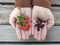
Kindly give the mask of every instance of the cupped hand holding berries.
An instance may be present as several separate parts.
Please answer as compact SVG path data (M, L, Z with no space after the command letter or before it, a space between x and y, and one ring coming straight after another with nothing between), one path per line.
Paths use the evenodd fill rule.
M14 8L10 15L9 22L16 31L18 38L19 39L29 39L29 35L31 35L31 20L30 22L31 18L31 8L29 7L23 8L25 7L21 8L21 10L17 7L15 8Z
M32 33L34 36L34 38L40 41L43 40L45 40L47 32L47 30L49 30L54 24L54 17L51 11L50 10L50 9L44 7L38 6L34 6L32 12Z

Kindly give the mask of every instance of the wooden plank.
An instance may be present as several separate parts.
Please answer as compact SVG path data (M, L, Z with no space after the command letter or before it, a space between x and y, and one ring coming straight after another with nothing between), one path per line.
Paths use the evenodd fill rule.
M7 43L9 44L2 43L4 44L0 44L1 45L60 45L60 44L47 44L49 43L45 44L44 43L42 44L30 44L32 43L28 44L24 43L26 44L22 43L24 44L18 43Z
M4 6L0 5L0 25L1 23L4 24L8 24L8 22L10 14L14 7L13 5L2 5Z
M60 0L51 0L52 5L53 4L60 5Z
M60 41L60 35L59 37L60 33L60 26L56 26L52 27L49 31L48 29L47 37L45 41L49 41L47 42L51 41L49 42L53 41L52 42L56 41Z
M16 34L15 30L9 25L0 25L0 41L6 41L10 42L8 41L12 42L10 41L17 42L15 41L20 42L24 42L29 41L27 42L31 41L32 43L32 41L37 42L35 41L39 42L36 40L35 40L33 36L32 37L31 35L29 40L18 40ZM48 31L47 36L45 41L60 41L60 26L55 26L53 27L49 30Z
M13 41L17 40L17 35L16 37L15 30L9 25L0 25L0 41Z
M14 3L14 0L0 0L0 2L5 2L10 3Z
M30 44L32 43L28 44L24 43L23 44L19 43L7 43L9 44L4 43L2 44L0 44L1 45L60 45L60 44L47 44L49 43L45 44L44 43L42 44Z
M0 24L10 24L8 22L10 14L14 7L14 5L0 5ZM55 25L60 25L60 7L52 7L51 9L54 15L55 19Z
M4 3L2 2L9 3L14 3L15 0L0 0L0 3ZM51 3L54 4L60 5L60 0L51 0Z
M55 25L60 25L60 7L52 7L51 10L54 16L55 20Z

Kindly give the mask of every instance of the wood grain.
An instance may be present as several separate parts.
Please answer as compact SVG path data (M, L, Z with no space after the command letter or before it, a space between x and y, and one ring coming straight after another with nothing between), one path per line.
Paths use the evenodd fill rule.
M27 42L32 41L36 42L38 40L35 40L33 36L32 37L31 35L29 40L18 40L15 30L10 26L12 25L0 25L0 41L7 41L20 42L24 42L29 41ZM49 30L48 31L47 36L45 41L60 41L60 26L54 26Z

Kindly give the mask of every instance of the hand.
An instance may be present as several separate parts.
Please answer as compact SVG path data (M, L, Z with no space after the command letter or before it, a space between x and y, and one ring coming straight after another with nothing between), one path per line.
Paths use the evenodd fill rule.
M21 12L19 9L20 8L14 8L10 15L9 22L16 31L18 38L19 39L29 39L29 35L31 35L31 26L30 29L27 31L22 30L24 29L20 29L17 23L18 21L17 16L20 16L21 14L22 13L27 16L29 16L29 18L31 21L31 8L27 7L25 8L21 8ZM28 22L32 23L30 21Z
M38 6L34 6L32 12L32 34L33 34L35 39L40 40L45 40L47 32L47 30L51 28L54 24L54 17L51 11L50 10L50 9L43 7Z

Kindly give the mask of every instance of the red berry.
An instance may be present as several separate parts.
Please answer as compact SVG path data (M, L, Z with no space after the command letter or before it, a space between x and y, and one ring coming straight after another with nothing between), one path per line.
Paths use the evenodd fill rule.
M26 26L23 26L23 28L25 31L29 30L29 28L26 24Z
M29 30L30 27L27 26L27 30Z
M30 24L28 22L26 25L27 29L31 28L30 27Z
M29 17L27 16L25 16L25 19L29 19Z
M26 26L30 27L30 23L26 23Z
M23 26L23 29L26 30L27 30L26 26Z
M18 28L23 28L23 26L21 25L17 25L20 27Z
M27 18L25 21L26 23L30 21L28 20Z

